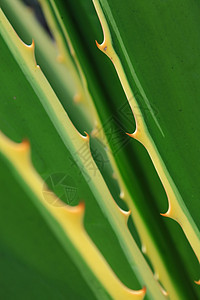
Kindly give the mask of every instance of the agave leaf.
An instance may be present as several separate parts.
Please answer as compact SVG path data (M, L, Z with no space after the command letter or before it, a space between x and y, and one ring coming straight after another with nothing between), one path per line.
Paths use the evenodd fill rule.
M113 14L114 9L112 12L107 1L101 1L103 7L107 15L115 36L118 42L119 50L124 60L120 60L116 52L113 47L109 28L98 1L94 1L94 3L101 21L104 34L104 40L102 44L97 46L112 60L115 67L129 103L135 116L136 124L136 129L134 133L130 135L142 143L148 151L151 158L168 196L169 206L167 213L165 215L177 221L181 226L196 255L199 261L200 255L199 251L200 247L200 234L197 226L186 206L183 198L185 187L185 177L182 181L182 187L181 191L176 187L180 185L175 183L175 179L171 176L168 170L169 168L164 161L165 159L169 165L171 171L170 159L165 157L167 153L171 157L170 151L162 152L165 147L172 144L173 154L176 153L176 158L171 159L175 170L179 169L175 162L179 161L180 152L174 150L174 146L171 141L173 140L169 134L173 131L168 128L169 122L164 121L167 109L159 102L158 107L163 109L163 120L158 121L154 113L151 108L150 103L136 74L133 65L134 57L133 52L129 52L130 48L123 40L120 33L122 27L118 24L118 18L114 19ZM149 119L144 117L141 110L142 105L146 106L151 112L151 116ZM141 100L138 104L132 90L134 86L133 81L140 94ZM170 96L167 103L168 106L169 99L174 104L178 100ZM124 38L125 40L130 42L130 38L127 33ZM187 105L187 97L182 105ZM165 27L161 26L160 28L165 31ZM161 5L159 9L164 9ZM157 9L153 13L158 13ZM130 84L130 78L133 78ZM170 124L174 124L174 122L170 122ZM166 137L167 133L169 141ZM190 85L188 84L188 89Z
M2 8L13 25L18 34L25 43L30 44L33 39L37 45L35 53L38 63L60 100L65 109L67 110L68 114L78 129L83 133L85 132L81 129L84 127L84 130L91 131L93 127L93 124L88 109L85 109L85 105L83 101L79 101L79 106L74 99L78 97L77 90L74 79L74 71L73 63L67 68L61 63L60 58L59 50L53 38L49 36L42 26L37 21L32 11L19 1L14 1L10 0L6 1L2 0L1 2ZM81 115L77 123L77 114ZM74 80L71 80L72 76Z
M9 253L5 266L2 262L1 284L6 287L8 278L4 277L4 273L9 274L11 279L13 275L18 278L9 293L5 289L1 290L2 298L8 297L12 298L12 292L24 291L18 296L27 298L30 292L30 283L25 287L27 272L39 290L31 296L42 297L43 293L40 289L44 288L44 295L49 295L50 299L59 297L84 298L94 299L94 296L88 288L79 274L76 268L53 236L43 219L32 206L28 205L29 197L23 195L23 191L15 192L19 190L19 187L15 188L15 182L11 181L9 186L9 177L11 174L7 172L7 168L1 168L1 252L8 248L7 252ZM32 90L27 88L27 83L25 77L18 71L16 63L6 56L8 49L4 52L3 44L1 41L1 53L3 56L5 65L1 63L3 76L1 76L4 89L2 89L1 114L1 128L17 141L25 137L30 138L33 146L33 160L39 171L42 172L44 179L59 172L72 178L76 178L77 182L70 183L77 189L78 195L70 202L66 202L74 205L81 199L85 199L86 205L89 211L86 215L85 224L87 230L104 255L117 273L122 275L123 280L131 287L135 281L119 247L116 245L117 241L114 237L100 211L89 191L88 187L80 176L80 170L76 170L72 162L69 158L69 154L63 145L45 113L43 112L39 103ZM16 267L15 270L6 271L9 264L9 258ZM37 281L37 276L42 280L44 285L52 286L52 290L41 286L40 282ZM15 73L12 73L7 66L15 68ZM115 253L113 253L110 243L115 246ZM106 238L109 237L104 245L105 236L104 231L106 231ZM6 80L7 76L11 79L11 83ZM122 260L117 262L118 254ZM23 93L21 93L21 86L23 86ZM59 153L59 155L55 157L55 153ZM10 198L9 191L12 191ZM38 120L42 121L38 125ZM13 249L16 254L12 253ZM125 274L129 274L127 278ZM50 261L47 259L51 257Z
M148 238L150 239L150 243L155 242L155 244L155 246L160 246L156 244L159 240L160 245L161 244L163 243L158 239L159 234L158 236L157 232L159 231L154 232L154 229L152 232L152 224L151 225L150 223L151 230L151 235L149 235L150 231L148 233ZM158 268L155 268L155 262L157 262L157 266L162 265L162 260L160 265L160 263L158 263L157 256L154 256L155 252L152 252L147 246L148 250L147 254L151 256L149 257L154 259L154 267L157 273ZM171 244L170 245L169 243L168 248L174 256L174 262L176 262L176 266L178 266L178 262L176 260L174 250ZM142 234L141 232L145 233L143 232L145 231L139 230L140 231L140 237L142 241L143 245L145 245L145 241L144 234ZM123 175L120 179L120 173L119 171L118 177L118 181L126 179L124 178L129 179L126 181L130 181L130 178L125 178L128 177ZM154 215L156 215L156 211L154 206L152 202L151 205L151 210L150 214L154 213ZM187 257L187 255L185 249L185 244L184 247L180 247L180 253L181 252L183 252L185 257ZM156 221L154 219L151 223L156 222L155 223L159 224L160 230L161 232L161 227L160 225L164 222L158 221L158 218ZM185 285L182 291L185 295L184 295L187 300L188 297L190 298L191 296L186 296L184 290L190 289L187 285L187 289ZM185 264L189 266L189 267L193 272L193 265L190 266L189 255L188 258L189 263L186 262ZM167 290L170 290L169 284L167 284L165 279L162 283L164 284L164 287L168 286ZM122 164L122 159L121 162L121 167L120 172L124 167L125 170L125 167L124 160ZM164 261L166 269L168 269L168 266L166 266L167 259L166 261L165 258L166 255L164 255ZM148 170L146 167L146 172L147 172L152 175L148 176L151 177L155 179L155 176L153 177L151 172L147 171ZM125 125L125 129L129 127L129 126L131 127L129 122L126 123L127 127ZM121 192L123 189L123 181L120 185ZM165 233L166 244L168 240L169 242L169 237L168 239ZM159 203L159 208L160 206L162 211L163 210L163 206L160 204ZM143 198L139 196L137 200L137 201L142 199ZM88 18L84 16L83 15L83 19L85 20ZM144 211L144 215L148 215L149 214ZM154 237L157 236L157 240L156 243ZM179 269L177 273L183 275L181 273ZM164 233L163 228L163 224L162 227L162 233ZM134 127L134 122L132 119L132 123ZM130 169L130 166L128 166L127 170ZM119 160L118 162L118 166L120 166ZM139 97L140 98L137 94L137 91L136 93L137 97L135 98ZM137 195L137 196L140 195L140 191ZM117 43L115 44L116 48L117 48ZM129 130L125 130L130 132L131 130L131 129ZM174 279L171 278L172 283ZM111 155L111 161L113 157ZM150 222L150 218L145 220L149 220ZM87 5L88 4L85 4L85 8ZM149 224L145 221L146 223L144 224ZM139 229L142 227L140 225ZM146 108L143 110L146 111ZM183 272L182 266L181 269ZM80 9L80 13L81 15L81 11ZM144 193L146 192L147 195L147 193L145 190ZM180 243L180 239L179 237L179 241ZM182 248L184 248L184 252ZM191 276L191 278L195 278L193 277ZM90 31L87 32L90 33ZM122 152L125 153L125 151ZM158 186L156 185L155 185L156 187ZM145 206L143 206L143 207L147 207ZM158 253L160 251L159 249ZM192 274L194 273L192 272L191 272ZM192 297L195 298L195 296ZM54 79L52 82L53 83ZM141 90L141 85L140 88ZM136 109L137 111L137 106ZM131 148L130 146L129 149ZM165 285L165 284L166 282L166 286ZM110 88L109 90L111 90ZM159 198L158 196L157 198ZM141 206L142 208L142 204ZM161 247L160 249L162 249ZM165 278L166 280L166 276ZM81 1L80 2L81 4ZM80 24L79 25L80 27ZM134 107L135 109L135 106ZM146 115L145 116L146 118ZM152 181L153 183L153 180ZM154 183L153 184L154 186ZM145 188L146 190L146 187ZM148 198L149 200L149 197ZM134 215L133 216L134 218ZM161 252L160 253L161 255ZM191 255L190 256L191 258ZM196 269L196 266L195 267ZM170 272L169 273L170 275ZM170 293L171 295L171 292Z
M86 212L85 225L90 235L117 274L128 286L139 289L140 287L124 257L117 241L107 221L103 216L90 191L87 183L81 175L79 170L76 166L75 162L63 144L45 112L40 104L38 99L31 88L24 75L20 70L1 39L1 96L3 100L0 103L1 107L0 109L1 129L11 138L18 142L27 137L31 142L33 160L38 172L42 175L45 181L55 175L67 176L69 181L68 185L76 189L77 193L74 197L65 198L66 202L76 206L80 200L84 200L90 213ZM2 209L2 214L1 219L3 223L2 228L8 228L5 224L9 218L4 218L4 210ZM2 191L1 196L2 199L8 199L7 194ZM51 245L46 249L47 253L54 246ZM10 240L13 240L12 232L8 232L11 234ZM115 248L115 252L113 253L111 245ZM20 214L18 221L24 216ZM118 259L119 255L121 258L120 262ZM55 156L55 152L60 154ZM26 211L26 205L23 210ZM104 243L105 238L108 240ZM60 263L62 266L62 258ZM44 235L41 239L44 240ZM63 259L63 254L60 255ZM67 284L68 280L64 283ZM30 219L34 219L34 216Z
M161 249L156 248L160 246L155 244L154 245L155 241L150 234L147 223L146 224L141 216L139 211L139 218L137 214L137 209L131 199L130 194L126 187L124 180L121 175L118 168L119 163L116 170L116 162L114 161L112 156L110 156L112 163L114 166L115 175L117 175L120 185L122 197L126 200L128 200L129 207L134 211L133 217L136 222L138 231L139 231L142 242L146 247L148 249L147 253L153 263L154 269L158 274L160 279L169 292L176 297L176 291L173 287L173 283L170 283L171 279L171 272L167 273L167 269L169 265L165 259L162 255ZM63 7L58 1L60 12L65 23L69 25L69 20L63 17L65 15ZM182 290L182 282L180 286ZM81 17L84 14L80 13ZM83 18L83 19L85 23L85 18ZM86 33L89 33L88 29ZM152 217L151 222L152 224ZM54 2L50 1L52 3ZM106 146L109 147L109 145ZM80 11L80 6L79 9ZM76 22L75 25L76 27ZM153 211L153 206L152 209ZM174 250L173 253L174 255ZM76 8L76 4L75 7Z
M64 142L73 155L75 155L79 149L88 144L88 137L82 137L71 123L63 109L42 73L39 67L35 64L34 55L34 44L28 47L21 42L18 38L1 11L1 32L15 57L32 85L50 117ZM83 164L83 158L79 156L75 159L79 167L83 167L81 170L87 178L91 178L94 180L88 182L91 188L95 194L99 204L111 223L121 243L121 245L128 259L131 263L131 267L135 270L137 264L137 274L142 282L143 281L142 276L147 286L149 295L155 295L152 297L161 299L164 298L159 286L154 278L152 273L149 268L137 247L128 230L126 224L127 214L119 209L114 202L100 174L96 168L96 178L93 174L93 170ZM92 156L88 159L92 162Z
M44 182L38 175L31 163L30 156L30 149L29 144L26 140L20 144L14 143L1 134L0 137L0 150L18 174L20 181L24 182L25 189L29 190L29 193L35 201L36 205L48 221L53 230L60 239L64 247L70 252L81 271L81 272L87 279L88 283L98 299L124 299L143 299L145 294L145 290L134 292L124 286L117 278L91 240L84 229L83 223L84 211L84 204L82 203L73 207L68 205L64 205L52 191L45 189L45 198L44 195ZM57 202L57 207L52 205L53 202ZM87 268L83 265L87 264ZM93 275L89 274L93 271ZM78 254L81 256L77 258ZM64 234L65 238L62 237ZM57 228L59 223L59 228Z
M0 247L1 257L0 264L1 268L0 279L1 284L0 297L3 299L28 299L44 299L46 296L49 299L64 299L68 298L83 299L94 299L95 296L87 283L83 278L79 270L69 257L43 217L27 195L11 172L1 155L0 160L0 165L1 171L0 175L1 187L1 216L0 220L1 228L1 238Z
M104 129L97 112L94 106L95 101L93 101L87 86L86 77L84 75L72 44L59 12L56 7L55 3L51 0L48 4L46 1L40 1L41 4L49 25L51 29L54 34L55 39L60 49L61 54L64 58L69 56L67 46L64 44L67 44L73 55L81 75L84 88L83 92L89 103L91 104L92 110L96 120L96 124L97 124L92 133L93 137L97 137L102 142L106 145L107 151L108 152L112 168L120 187L120 195L121 199L125 200L128 206L132 212L132 216L141 240L142 244L142 248L145 253L148 248L148 256L150 257L154 267L154 271L164 285L168 292L174 299L178 297L176 289L174 287L173 281L170 275L166 270L166 266L161 255L157 246L152 238L151 233L140 212L135 204L134 200L131 195L126 186L126 184L120 172L120 170L115 159L105 134ZM62 28L62 34L59 32L58 27Z

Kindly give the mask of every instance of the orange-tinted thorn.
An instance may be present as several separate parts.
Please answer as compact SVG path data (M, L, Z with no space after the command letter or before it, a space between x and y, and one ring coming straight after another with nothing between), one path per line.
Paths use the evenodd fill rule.
M161 216L165 217L169 217L169 213L167 212L165 213L160 213Z
M99 44L95 39L95 42L97 46L101 51L105 53L109 56L107 53L108 46L107 45L105 41L105 40L101 43L103 44Z
M21 144L22 147L25 148L30 148L30 143L28 139L24 139Z
M82 201L80 201L79 204L74 207L76 213L77 212L84 212L85 208L85 203Z
M16 142L15 145L15 150L26 153L26 152L30 151L30 143L28 139L24 139L21 143L17 144Z
M141 300L142 299L145 297L146 291L146 287L144 287L140 290L131 292L135 295L140 296L141 296Z
M98 48L101 50L100 48L100 44L95 40L95 42Z
M173 219L172 214L170 202L169 203L169 207L166 213L160 213L160 215L164 217L168 217Z
M134 133L126 133L126 135L130 136L130 137L134 138Z
M83 132L87 135L86 136L82 136L84 139L89 141L90 137L88 133L85 131Z
M35 49L35 42L33 38L32 41L32 42L30 46L28 47Z

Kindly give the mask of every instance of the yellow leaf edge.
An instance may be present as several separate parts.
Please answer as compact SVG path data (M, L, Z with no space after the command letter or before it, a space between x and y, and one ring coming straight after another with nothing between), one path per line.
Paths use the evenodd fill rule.
M54 193L50 191L43 196L43 191L45 183L34 168L31 161L30 146L28 141L24 141L19 144L14 142L7 138L4 134L0 132L0 150L1 152L13 166L19 175L35 196L40 203L50 214L57 222L71 242L77 250L88 266L92 271L94 275L113 299L143 299L145 294L145 288L138 291L134 291L126 287L117 277L87 233L84 228L83 219L84 218L85 206L83 202L80 202L77 206L73 207L63 203ZM55 201L60 202L59 207L51 205Z
M149 230L134 203L134 200L127 189L114 158L109 144L105 135L103 126L100 126L101 122L98 116L98 113L93 105L93 101L87 86L86 78L79 62L72 43L60 15L55 3L54 0L49 0L51 4L52 8L50 8L49 1L39 0L48 23L54 35L55 40L58 46L60 52L60 56L64 58L60 62L64 62L69 60L69 57L67 53L66 44L67 43L76 64L79 71L83 86L84 94L88 101L91 105L92 109L91 110L93 116L95 120L93 129L91 133L92 136L102 141L108 151L107 152L116 179L120 189L120 198L125 201L130 209L130 214L136 226L141 241L142 247L142 251L149 256L154 267L155 278L160 279L168 291L164 290L161 286L161 290L164 295L168 295L168 292L172 295L177 294L173 290L173 286L171 282L169 274L168 275L156 246L149 235ZM59 32L55 19L56 16L57 21L62 29L63 35ZM53 9L55 16L54 16L50 9ZM99 134L99 130L101 127L101 137ZM66 43L63 41L65 37Z
M17 35L5 16L2 10L0 8L0 32L2 35L9 48L41 102L61 138L73 157L75 158L76 162L88 183L95 196L98 203L109 221L134 272L142 284L146 286L148 294L157 299L166 299L161 290L159 285L146 261L145 260L127 227L127 220L130 212L125 212L118 207L110 193L91 155L89 145L89 135L83 136L80 134L72 123L67 114L62 106L35 60L35 56L34 51L35 47L34 42L29 46L23 43ZM85 163L84 158L79 155L79 151L84 147L84 148L88 158L87 165L83 164ZM90 167L92 163L93 168ZM94 172L94 166L95 168L95 175Z
M160 215L171 218L178 222L185 234L199 262L200 262L200 233L189 212L175 184L170 175L148 130L140 109L138 105L135 97L132 91L130 86L126 75L121 62L118 56L113 47L112 42L111 34L104 14L100 4L99 0L93 0L94 5L102 27L104 38L103 42L100 44L96 42L97 46L103 53L107 55L112 62L115 68L124 91L134 116L136 123L136 129L134 133L130 134L127 133L129 136L139 141L146 149L153 163L155 168L164 188L167 195L169 208L165 214Z

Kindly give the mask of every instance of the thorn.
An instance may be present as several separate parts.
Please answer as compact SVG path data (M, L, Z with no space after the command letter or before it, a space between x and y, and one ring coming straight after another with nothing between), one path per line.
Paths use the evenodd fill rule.
M81 138L84 142L87 141L85 142L89 142L90 138L89 134L85 131L84 130L85 135L83 135L77 130L78 133Z
M96 45L101 51L100 47L100 44L95 40Z
M80 135L84 138L83 139L89 142L90 137L88 133L85 131L83 132L87 135L86 136Z
M166 213L160 213L161 216L170 218L174 219L173 218L171 214L171 205L169 205L169 207Z
M32 43L31 44L27 46L31 51L33 55L34 61L35 59L35 44L34 39L32 39Z
M146 293L146 287L144 287L140 290L132 292L136 295L141 296L142 296L142 300L143 299Z
M139 131L137 130L137 126L135 130L133 133L125 133L132 138L133 138L139 141Z
M30 46L28 46L34 50L35 50L35 43L33 38L32 41L32 42Z
M134 137L134 133L130 134L132 133L127 133L125 134L133 138Z
M144 299L146 292L146 287L141 288L143 289L138 290L134 290L128 289L130 294L133 296L133 299Z
M17 151L18 151L22 153L23 154L27 153L29 156L30 148L30 143L28 139L24 139L21 143L15 143L15 141L13 145L16 152Z
M98 48L103 52L107 54L106 52L107 52L108 47L106 43L105 44L105 40L101 43L103 44L99 44L95 39L95 42Z
M73 207L71 205L71 207L74 211L76 213L82 213L80 214L84 213L85 209L85 203L82 201L80 201L79 204Z
M71 212L75 214L75 215L78 219L81 224L83 223L84 216L85 212L85 203L82 201L80 201L78 205L73 207L73 206L70 207L69 205L68 208L70 208Z
M30 144L29 140L25 138L22 142L18 143L13 141L14 140L11 140L0 131L0 137L3 141L8 146L14 150L17 151L25 152L30 151Z
M122 210L119 206L119 209L125 220L126 225L127 224L129 216L130 216L131 212L131 210L127 211Z
M25 139L21 142L20 146L21 144L22 149L27 150L31 149L30 148L30 143L28 139Z
M172 219L173 220L174 220L179 223L180 227L181 225L177 220L176 218L172 216L172 214L171 210L167 209L169 210L165 213L160 213L161 216Z
M165 213L160 213L161 216L165 217L169 217L169 213L167 212Z
M36 68L37 66L38 68L35 55L35 42L33 38L32 41L31 45L28 45L24 44L30 52L31 57L33 60L33 62Z
M69 212L75 222L79 221L79 224L82 224L83 222L83 220L85 212L85 203L82 201L80 201L78 205L74 206L71 206L67 204L59 208L62 210L67 211L68 214ZM60 201L62 202L61 199Z
M166 213L160 213L161 216L168 217L174 219L172 216L172 210L170 201L168 198L168 205L169 205L168 209Z

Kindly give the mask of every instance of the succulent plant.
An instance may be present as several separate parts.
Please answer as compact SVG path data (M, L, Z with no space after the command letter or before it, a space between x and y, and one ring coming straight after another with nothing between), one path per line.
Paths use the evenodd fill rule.
M120 0L46 0L32 1L32 9L19 0L1 0L0 21L0 75L1 81L0 126L1 231L0 246L1 260L0 299L88 299L159 299L200 299L199 281L200 237L199 229L200 201L199 177L200 171L199 151L200 71L200 2L192 0L177 1Z

